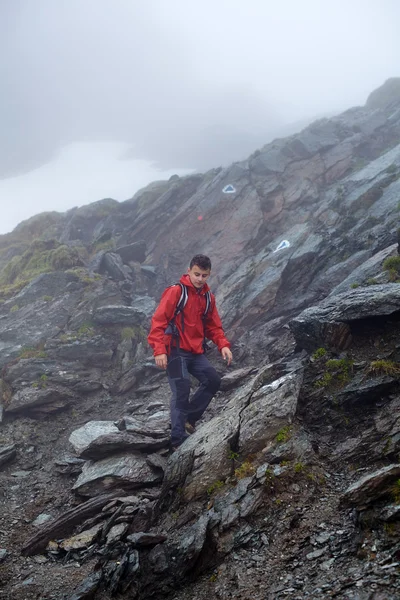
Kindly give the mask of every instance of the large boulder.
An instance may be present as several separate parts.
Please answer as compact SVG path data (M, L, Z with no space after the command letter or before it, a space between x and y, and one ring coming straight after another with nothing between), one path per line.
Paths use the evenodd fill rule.
M157 483L162 479L162 472L160 469L154 470L150 468L144 456L137 454L122 455L122 454L100 460L96 462L89 461L84 466L81 474L73 487L74 491L83 496L95 496L106 492L115 487L126 489L136 489Z
M6 413L27 413L36 416L44 416L56 412L65 408L72 404L77 399L76 395L66 389L60 388L45 387L43 390L39 387L22 388L13 395L10 402L6 408ZM38 386L42 384L38 382Z
M340 349L346 349L351 342L351 336L350 323L357 320L388 315L400 311L400 287L396 284L385 284L362 288L358 288L342 294L328 298L316 306L306 309L290 322L289 326L299 347L312 351L319 347L330 347Z

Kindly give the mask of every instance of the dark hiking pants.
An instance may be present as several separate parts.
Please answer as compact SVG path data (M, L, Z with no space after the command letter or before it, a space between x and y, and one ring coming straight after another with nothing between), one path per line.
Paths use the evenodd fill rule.
M182 443L187 436L185 429L185 421L193 425L200 419L213 397L220 388L220 377L205 355L192 353L174 348L168 358L167 373L172 393L171 404L171 442L173 446ZM190 388L190 374L199 380L200 384L189 402Z

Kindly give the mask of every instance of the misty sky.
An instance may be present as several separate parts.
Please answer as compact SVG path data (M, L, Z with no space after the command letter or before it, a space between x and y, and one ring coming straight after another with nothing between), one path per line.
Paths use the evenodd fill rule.
M288 124L331 113L364 103L369 93L390 77L400 75L400 38L398 31L400 4L397 0L274 0L38 0L0 0L0 178L41 166L67 144L78 142L123 142L131 145L131 157L155 162L162 169L203 169L243 158L275 135L284 135Z

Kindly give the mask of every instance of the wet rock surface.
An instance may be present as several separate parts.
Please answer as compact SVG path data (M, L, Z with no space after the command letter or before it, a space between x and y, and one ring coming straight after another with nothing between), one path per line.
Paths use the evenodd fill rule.
M152 184L125 203L106 200L62 214L40 215L0 239L0 385L1 397L0 498L0 594L3 598L57 600L124 598L227 599L332 598L374 600L399 597L400 491L400 319L398 247L398 201L400 189L400 105L391 87L389 104L378 93L367 105L315 123L301 133L262 148L246 160L223 169ZM206 249L216 267L211 281L228 336L233 342L234 363L228 370L215 349L208 355L222 377L222 387L194 432L175 453L169 447L169 387L164 373L157 370L146 342L149 321L163 288L179 279L190 256ZM187 235L188 221L200 212L203 221ZM236 190L233 195L221 192L230 183Z

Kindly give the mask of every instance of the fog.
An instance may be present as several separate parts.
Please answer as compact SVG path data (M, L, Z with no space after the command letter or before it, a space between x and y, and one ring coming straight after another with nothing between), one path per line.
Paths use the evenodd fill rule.
M182 169L204 169L241 159L272 138L299 129L313 118L338 112L351 106L364 104L369 93L390 77L399 75L400 41L397 30L400 17L400 3L396 0L338 0L331 2L320 0L246 0L150 0L146 3L131 0L0 0L0 62L1 76L0 113L0 177L11 178L39 168L80 143L92 144L94 156L97 143L127 144L127 156L147 163L149 177L156 167L169 173ZM71 190L71 206L90 201L83 190L79 197ZM0 185L2 208L14 201ZM96 159L86 152L87 172L95 170ZM117 192L130 197L138 187L132 177L132 189ZM57 193L53 193L54 211L62 204ZM108 186L99 197L110 195Z

